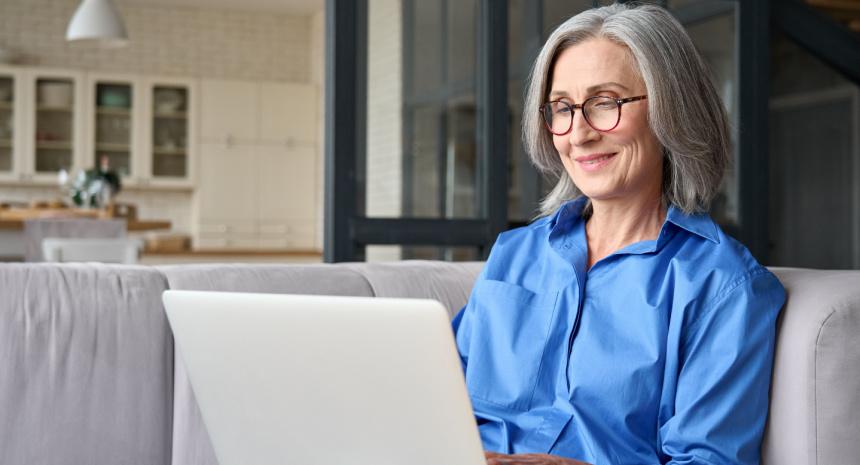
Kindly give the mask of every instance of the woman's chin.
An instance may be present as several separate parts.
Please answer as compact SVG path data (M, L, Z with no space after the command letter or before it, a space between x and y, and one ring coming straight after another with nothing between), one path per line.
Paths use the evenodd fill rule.
M574 183L579 191L584 195L590 199L599 201L612 199L617 197L620 193L621 189L612 183L600 183L593 179L582 180L580 179L574 179Z

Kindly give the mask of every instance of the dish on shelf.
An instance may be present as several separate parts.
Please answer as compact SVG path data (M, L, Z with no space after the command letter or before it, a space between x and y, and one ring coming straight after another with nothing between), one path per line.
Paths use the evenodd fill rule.
M104 89L99 94L99 106L107 108L117 108L128 109L130 105L129 97L128 93L120 90Z
M38 102L40 106L48 108L70 108L72 105L72 85L67 82L46 82L38 84Z
M155 108L158 113L176 113L180 111L184 105L185 99L183 93L177 89L161 89L156 91L155 96Z

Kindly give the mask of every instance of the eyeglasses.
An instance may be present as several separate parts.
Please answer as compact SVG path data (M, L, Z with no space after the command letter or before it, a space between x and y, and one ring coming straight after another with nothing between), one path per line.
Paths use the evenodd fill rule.
M604 132L613 130L620 123L621 109L622 104L647 99L646 95L633 97L620 99L607 96L593 96L587 99L581 104L572 104L561 100L551 101L541 105L540 110L547 128L554 135L566 135L571 131L574 111L582 108L583 115L589 126L598 131Z

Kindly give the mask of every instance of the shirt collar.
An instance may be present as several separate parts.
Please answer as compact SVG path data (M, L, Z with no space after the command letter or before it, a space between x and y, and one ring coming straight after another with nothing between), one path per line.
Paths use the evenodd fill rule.
M642 244L634 248L646 247L641 251L652 251L659 248L672 236L666 229L666 224L670 223L684 230L715 243L719 243L717 226L707 214L701 213L687 214L674 205L670 205L658 239L649 246ZM588 201L587 197L581 196L575 199L565 202L557 211L550 224L552 233L550 242L556 242L551 238L565 235L582 219L582 213Z
M666 221L671 223L689 232L702 237L715 243L719 243L718 230L714 222L707 214L703 213L686 214L674 205L671 205L667 214Z

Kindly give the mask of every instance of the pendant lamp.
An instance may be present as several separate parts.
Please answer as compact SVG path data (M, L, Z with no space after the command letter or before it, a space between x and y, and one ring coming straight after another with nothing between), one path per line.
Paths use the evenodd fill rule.
M66 31L66 41L86 41L97 42L108 47L120 47L129 43L126 29L117 9L111 0L82 0L71 20Z

